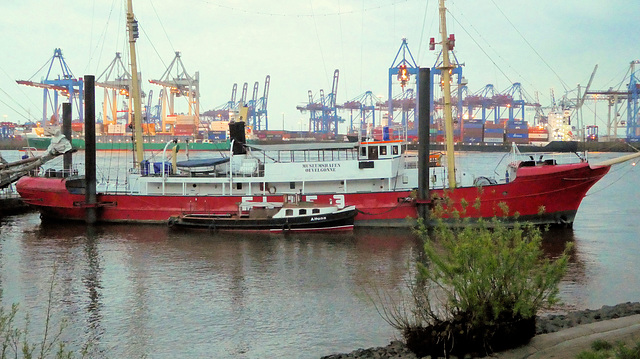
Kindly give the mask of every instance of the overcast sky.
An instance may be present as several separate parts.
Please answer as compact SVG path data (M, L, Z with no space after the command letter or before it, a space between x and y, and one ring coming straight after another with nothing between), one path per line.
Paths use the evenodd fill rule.
M266 75L271 75L268 110L271 129L281 129L283 113L287 129L297 129L308 116L295 109L307 101L307 91L330 93L334 69L340 69L337 101L343 103L367 91L386 98L389 69L404 37L419 66L433 66L437 53L428 50L429 37L438 37L438 0L281 0L277 1L185 0L135 0L134 9L141 31L138 47L138 58L143 79L143 91L158 94L161 88L148 84L147 80L160 78L178 50L188 73L200 73L201 112L218 107L229 100L233 84L238 83L239 93L245 81L249 83L249 98L254 82L258 81L261 97ZM585 87L595 65L600 65L591 89L603 90L628 84L629 63L640 58L640 0L447 0L448 32L456 35L455 55L464 65L463 72L472 93L491 83L501 92L517 81L531 97L538 93L542 106L550 105L550 89L554 89L556 98L580 84ZM124 0L68 1L21 0L4 2L0 15L2 59L0 63L0 114L8 120L21 123L29 119L41 119L43 90L17 85L14 80L40 81L46 76L47 64L55 48L61 48L68 65L76 78L88 74L100 75L118 52L127 53ZM606 116L606 105L602 102L596 110L599 117Z

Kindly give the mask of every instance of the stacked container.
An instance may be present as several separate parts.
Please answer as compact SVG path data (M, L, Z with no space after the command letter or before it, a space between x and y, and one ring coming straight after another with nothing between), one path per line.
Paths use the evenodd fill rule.
M527 122L518 120L514 120L512 121L507 121L505 129L506 129L506 142L508 143L525 144L529 143L529 131Z
M499 123L498 124L487 122L484 125L484 137L483 139L485 143L500 143L500 144L504 142L504 136L505 132L504 125Z
M463 132L462 141L464 143L481 143L483 140L484 130L484 126L481 120L471 120L463 122L462 134Z
M208 131L207 138L211 141L213 141L226 140L227 136L227 135L226 131Z
M185 136L193 136L196 128L194 124L175 124L173 133L174 135Z

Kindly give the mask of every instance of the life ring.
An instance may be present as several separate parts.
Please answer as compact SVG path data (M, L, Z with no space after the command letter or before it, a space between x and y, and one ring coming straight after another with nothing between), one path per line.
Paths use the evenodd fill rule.
M275 186L272 186L268 187L268 193L271 194L275 194L277 189L276 188Z

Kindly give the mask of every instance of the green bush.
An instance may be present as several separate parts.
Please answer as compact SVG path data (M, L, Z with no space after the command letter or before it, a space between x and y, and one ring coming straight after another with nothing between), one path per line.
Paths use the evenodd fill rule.
M451 320L455 318L461 318L467 321L470 326L484 325L502 321L534 317L539 309L558 303L558 284L566 272L569 246L565 250L564 255L553 261L545 258L541 247L542 237L540 228L532 225L515 223L512 227L508 227L495 217L490 223L482 222L452 227L440 220L433 231L428 231L423 223L419 223L418 232L424 241L425 260L418 263L418 281L434 286L444 299L442 304L447 308L445 313L432 312L427 306L427 317L436 320Z
M33 359L41 359L50 358L63 359L82 358L87 357L89 348L92 344L92 341L88 341L81 350L76 352L67 349L67 344L60 338L67 326L67 322L64 319L56 331L51 332L51 327L53 295L55 282L56 266L54 267L49 289L45 320L43 324L44 331L40 340L35 342L30 338L29 329L30 319L26 314L24 329L21 329L16 322L16 317L19 310L18 304L13 304L10 311L0 306L0 359L12 358Z
M592 351L583 351L576 356L576 359L636 359L640 358L640 342L636 342L635 346L629 349L624 342L616 342L615 346L607 341L601 340L597 340L591 343L591 347Z
M379 311L390 324L402 332L408 347L419 356L440 356L474 354L486 354L526 343L535 333L535 317L537 312L558 302L558 285L566 271L570 244L566 247L564 253L557 259L546 259L541 247L542 235L541 228L528 224L504 225L498 217L488 221L471 222L461 219L453 213L446 222L439 218L434 228L427 228L423 222L419 221L417 232L424 242L424 257L418 260L415 279L409 285L410 302L393 302L394 308L385 307Z

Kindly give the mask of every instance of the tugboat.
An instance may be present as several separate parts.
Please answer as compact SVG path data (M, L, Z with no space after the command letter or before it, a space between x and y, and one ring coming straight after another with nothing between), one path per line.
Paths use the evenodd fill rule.
M357 213L355 206L340 208L334 205L321 205L311 202L300 201L300 195L285 195L282 202L239 202L237 212L224 215L217 215L209 213L188 213L177 216L171 217L168 223L170 227L181 227L207 229L213 231L255 231L288 232L337 231L353 230L354 220Z

